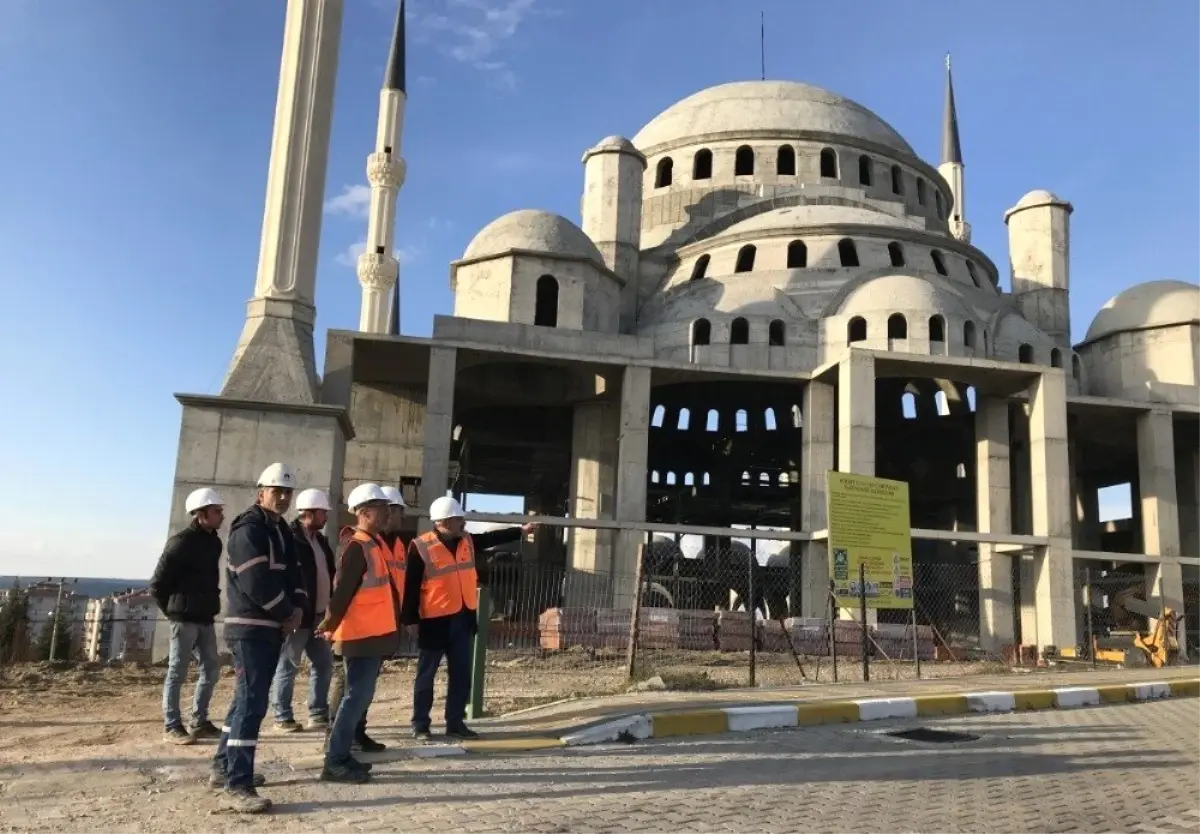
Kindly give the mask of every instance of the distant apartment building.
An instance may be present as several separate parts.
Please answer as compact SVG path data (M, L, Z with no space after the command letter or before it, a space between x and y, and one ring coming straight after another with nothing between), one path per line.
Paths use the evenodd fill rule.
M70 635L71 655L79 656L84 643L89 597L72 592L69 585L64 585L59 599L60 587L58 582L45 581L26 586L28 634L31 641L36 642L54 618L56 607L61 604L65 610L66 624ZM5 599L12 593L11 589L5 591Z
M146 590L132 590L113 596L91 600L87 608L84 656L91 661L115 660L149 662L151 658L157 614L154 600Z

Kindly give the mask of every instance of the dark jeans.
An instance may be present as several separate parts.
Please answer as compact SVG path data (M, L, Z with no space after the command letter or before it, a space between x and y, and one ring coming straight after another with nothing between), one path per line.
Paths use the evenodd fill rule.
M280 639L249 640L230 640L235 672L235 685L232 702L224 724L213 764L214 769L225 774L228 788L251 788L253 783L255 754L262 720L267 713L272 682L281 651L282 644Z
M346 684L344 694L332 726L326 756L326 763L332 765L343 764L351 758L351 748L359 723L373 699L383 658L377 656L344 658Z
M345 693L346 683L345 665L342 657L334 654L333 679L329 700L331 725L335 718ZM367 716L367 711L365 711L355 730L355 739L360 738L366 734Z
M445 722L448 729L463 725L465 721L466 707L470 696L472 644L473 640L472 621L468 617L455 616L448 624L448 636L444 648L423 648L419 650L418 668L414 686L412 726L416 730L427 730L430 725L430 714L434 699L434 684L442 658L446 657L448 678L448 690L445 709Z

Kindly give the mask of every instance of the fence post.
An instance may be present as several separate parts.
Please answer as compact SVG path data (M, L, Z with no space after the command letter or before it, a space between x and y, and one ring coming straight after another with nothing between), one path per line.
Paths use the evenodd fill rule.
M921 661L919 655L919 643L917 631L917 619L915 603L912 612L911 622L912 636L912 644L914 655L915 672L917 680L921 678Z
M870 682L869 642L867 628L867 599L865 583L865 562L860 562L859 583L860 622L861 634L862 668L864 682Z
M1087 649L1093 669L1097 668L1097 660L1095 648L1095 641L1093 619L1093 604L1092 599L1093 591L1090 566L1084 568L1086 618L1086 631Z
M750 620L749 677L748 686L756 687L757 640L758 636L755 579L757 560L753 547L748 556L748 597L746 605Z
M836 616L837 610L834 579L830 579L828 597L828 611L829 631L828 635L830 648L831 661L833 669L833 682L838 683L838 659L836 643Z
M471 696L468 708L468 718L475 720L481 718L484 712L484 703L486 660L486 653L489 636L492 610L492 599L488 586L480 586L478 593L477 628L472 651L472 665Z
M635 578L634 595L632 603L626 657L626 664L627 678L632 682L635 676L636 668L637 649L639 634L641 600L644 570L644 556L645 546L644 542L638 545L635 563Z
M55 607L54 608L48 659L51 661L56 661L56 652L62 600L64 587L64 580L60 578L58 585Z

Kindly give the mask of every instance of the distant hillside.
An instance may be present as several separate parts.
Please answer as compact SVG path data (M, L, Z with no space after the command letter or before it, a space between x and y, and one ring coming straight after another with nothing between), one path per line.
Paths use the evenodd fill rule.
M141 579L80 578L74 582L67 582L66 589L88 597L106 597L133 588L137 589L146 587L148 579ZM40 581L45 581L48 577L40 576L0 576L0 588L9 588L18 582L25 587Z

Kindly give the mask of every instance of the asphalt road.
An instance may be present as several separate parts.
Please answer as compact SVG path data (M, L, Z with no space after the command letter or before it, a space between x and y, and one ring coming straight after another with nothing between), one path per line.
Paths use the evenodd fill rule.
M1133 832L1137 834L1177 834L1200 831L1200 700L1181 699L1154 703L992 716L848 725L563 750L508 757L471 756L387 763L376 768L377 781L359 788L315 783L313 772L285 773L283 763L266 761L263 770L274 784L262 792L278 803L274 815L255 818L213 812L216 799L197 784L201 771L152 778L126 802L112 789L89 795L79 786L41 797L36 808L10 793L0 819L7 830L120 830L633 832L660 831ZM900 740L885 733L917 726L978 736L975 740L944 743Z

